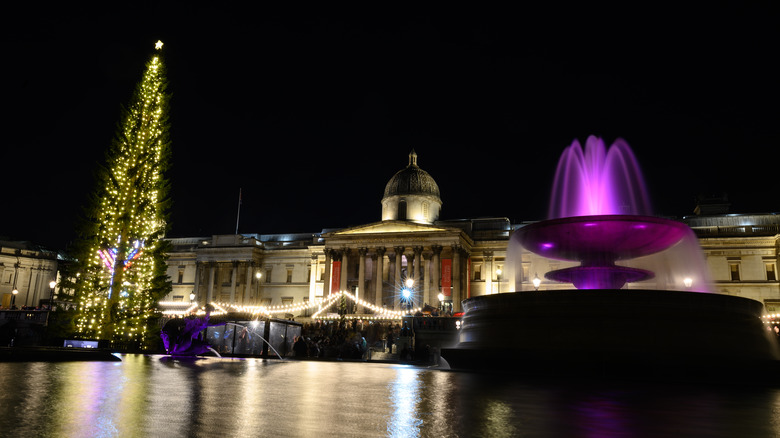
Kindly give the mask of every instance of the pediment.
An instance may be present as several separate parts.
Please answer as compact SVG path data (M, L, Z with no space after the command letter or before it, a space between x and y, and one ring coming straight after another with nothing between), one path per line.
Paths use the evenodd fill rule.
M344 229L329 233L333 237L340 237L353 235L376 234L407 233L420 233L443 232L453 231L455 229L426 224L422 224L406 221L382 221L378 222Z

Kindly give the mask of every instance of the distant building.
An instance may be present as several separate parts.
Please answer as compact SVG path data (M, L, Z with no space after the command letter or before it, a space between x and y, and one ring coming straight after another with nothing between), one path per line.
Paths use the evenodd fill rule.
M51 293L50 282L57 279L58 267L58 258L56 253L25 241L8 241L0 240L0 295L2 308L7 309L11 307L12 302L18 307L26 306L35 308L48 303ZM17 290L15 298L12 291Z
M697 235L714 283L715 292L749 298L763 302L768 313L780 313L780 284L777 271L778 263L778 250L780 246L780 215L775 213L759 214L723 214L721 209L717 212L722 214L698 215L684 218L684 222L688 224Z

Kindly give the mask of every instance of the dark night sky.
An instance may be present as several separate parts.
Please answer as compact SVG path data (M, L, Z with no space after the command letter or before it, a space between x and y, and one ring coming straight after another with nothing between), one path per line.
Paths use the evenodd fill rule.
M2 33L4 108L2 146L3 198L0 213L0 235L63 250L74 237L73 222L92 187L92 173L114 135L121 105L126 105L158 38L163 41L171 92L172 182L172 237L234 233L239 187L243 192L240 233L310 232L380 221L380 202L386 182L407 163L409 150L416 149L420 165L438 181L444 202L441 219L507 216L514 222L544 218L556 162L565 147L594 133L609 143L620 136L630 144L644 172L656 213L673 217L692 213L696 194L727 192L734 212L780 212L778 189L779 92L777 63L779 38L778 14L760 5L686 11L665 9L511 10L415 11L401 10L289 14L229 7L165 6L131 8L8 13Z

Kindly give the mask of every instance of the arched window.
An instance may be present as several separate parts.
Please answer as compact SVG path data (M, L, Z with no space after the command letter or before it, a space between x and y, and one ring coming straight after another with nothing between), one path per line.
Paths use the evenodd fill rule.
M406 220L407 216L407 204L406 200L400 200L398 204L398 214L397 216L398 220Z

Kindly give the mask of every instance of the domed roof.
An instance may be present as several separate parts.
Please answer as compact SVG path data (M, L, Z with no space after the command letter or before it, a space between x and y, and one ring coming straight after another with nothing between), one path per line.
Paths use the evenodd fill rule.
M395 174L389 181L386 186L384 194L384 198L400 195L415 195L432 196L440 199L440 194L438 185L429 173L417 166L417 155L413 149L409 155L409 165Z

